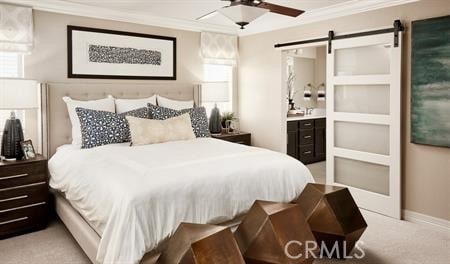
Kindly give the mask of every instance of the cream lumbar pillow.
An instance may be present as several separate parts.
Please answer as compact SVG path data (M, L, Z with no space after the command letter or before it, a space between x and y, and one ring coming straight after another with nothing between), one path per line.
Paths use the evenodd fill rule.
M192 128L189 114L185 114L164 120L157 120L133 117L131 116L125 116L129 124L132 145L136 146L174 141L195 139L196 138Z

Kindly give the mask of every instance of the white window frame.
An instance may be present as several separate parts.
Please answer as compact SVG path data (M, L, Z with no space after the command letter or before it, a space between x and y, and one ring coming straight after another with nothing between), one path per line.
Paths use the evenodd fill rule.
M203 81L207 82L210 81L226 81L229 83L230 91L230 96L231 108L229 109L224 109L220 107L220 103L218 103L218 106L221 111L221 113L230 111L234 113L235 117L237 117L238 113L237 86L237 67L234 65L219 64L209 63L205 63L203 66L204 76ZM215 78L211 78L207 76L207 72L206 67L208 67L208 65L216 66L221 67L219 66L230 67L230 71L231 77L227 80ZM209 117L211 105L205 108L207 108L207 113ZM201 103L201 104L206 106L206 103Z

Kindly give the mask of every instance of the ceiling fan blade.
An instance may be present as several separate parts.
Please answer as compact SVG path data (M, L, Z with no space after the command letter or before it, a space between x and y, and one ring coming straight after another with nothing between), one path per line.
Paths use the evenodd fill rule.
M300 15L305 12L305 11L287 7L269 3L267 2L261 2L261 3L257 5L257 7L267 9L271 12L283 15L294 17L296 17Z
M203 20L211 17L218 13L218 11L216 10L211 12L210 12L204 15L197 18L196 20Z

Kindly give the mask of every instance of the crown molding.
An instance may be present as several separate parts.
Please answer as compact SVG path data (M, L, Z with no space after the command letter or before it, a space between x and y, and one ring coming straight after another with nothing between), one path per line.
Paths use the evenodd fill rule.
M126 12L100 7L95 7L77 3L57 0L0 0L0 2L8 3L18 5L29 6L36 10L72 15L109 20L161 27L181 30L194 31L209 31L237 35L238 31L237 27L231 26L225 26L206 23L202 22L170 18L158 16L133 14Z
M287 23L278 24L271 27L266 27L263 29L253 29L249 28L239 33L239 36L246 36L266 32L282 29L289 28L321 21L347 16L379 9L391 7L421 1L421 0L353 0L314 10L306 12L297 18Z
M82 4L57 0L0 0L2 2L32 7L33 9L51 12L117 21L183 30L194 31L207 31L224 33L242 36L250 35L312 23L355 14L419 1L421 0L353 0L306 12L298 18L288 23L283 23L269 27L240 30L234 26L224 26L195 21L171 18L149 15L138 15L106 8L89 6Z

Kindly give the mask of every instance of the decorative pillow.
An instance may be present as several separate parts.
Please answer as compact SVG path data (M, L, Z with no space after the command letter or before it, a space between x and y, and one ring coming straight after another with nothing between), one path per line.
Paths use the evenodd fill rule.
M162 120L181 115L187 113L189 113L193 130L196 137L211 137L208 124L208 120L205 108L203 107L194 108L186 109L178 111L176 110L150 104L148 104L149 110L149 115L151 119Z
M157 98L158 106L164 107L176 110L180 110L192 108L194 107L194 102L193 100L185 101L175 100L167 98L157 95Z
M115 105L116 113L120 114L135 109L139 108L146 107L148 103L150 103L156 105L156 95L147 98L137 99L115 99Z
M134 146L151 144L182 140L187 140L196 139L192 129L189 114L186 114L163 120L146 119L129 116L126 117L129 123L132 145Z
M69 97L64 97L61 99L66 103L69 115L70 120L72 125L72 145L79 147L82 145L82 138L81 133L80 122L77 114L75 110L78 107L88 109L106 111L111 112L115 112L114 98L109 94L108 97L100 100L82 101L74 100Z
M76 112L79 118L81 129L82 141L81 148L85 149L110 144L128 142L131 140L129 126L125 116L134 116L142 118L148 118L148 108L142 108L120 114L104 111L93 110L77 107Z

